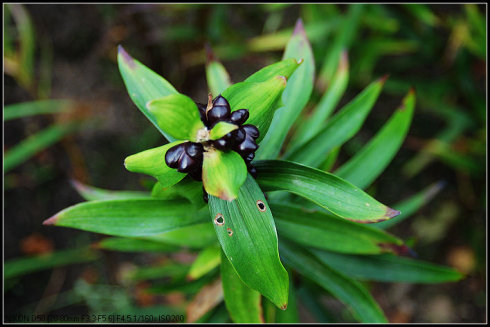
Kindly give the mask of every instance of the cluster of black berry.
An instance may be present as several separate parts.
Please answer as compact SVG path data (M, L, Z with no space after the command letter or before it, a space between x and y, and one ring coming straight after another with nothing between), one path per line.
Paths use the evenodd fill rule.
M259 136L259 131L255 126L248 124L242 125L249 118L249 113L247 109L240 109L232 112L228 101L220 95L207 106L203 104L197 103L201 120L209 131L219 122L224 121L238 126L237 129L216 140L203 141L204 144L209 144L222 151L228 151L232 150L240 154L246 163L248 171L255 177L256 169L251 164L258 146L256 140ZM165 162L171 168L177 169L180 172L187 173L196 180L202 181L202 168L204 147L202 143L186 142L170 148L165 155Z

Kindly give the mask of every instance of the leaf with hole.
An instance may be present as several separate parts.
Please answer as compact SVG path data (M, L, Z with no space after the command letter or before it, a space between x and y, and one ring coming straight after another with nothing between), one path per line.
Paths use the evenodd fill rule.
M237 197L234 201L225 201L213 196L209 196L209 208L211 216L218 239L226 256L242 281L249 287L256 290L269 299L278 307L283 309L287 308L287 300L289 283L287 274L279 259L277 234L272 215L264 196L254 179L249 174Z

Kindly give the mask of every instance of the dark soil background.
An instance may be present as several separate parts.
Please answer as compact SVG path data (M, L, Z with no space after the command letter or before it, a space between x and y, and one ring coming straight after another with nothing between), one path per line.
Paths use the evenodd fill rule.
M125 171L123 164L125 156L162 144L164 140L130 100L118 71L116 59L117 45L121 43L131 55L166 78L180 92L200 102L206 102L207 87L204 64L193 64L189 56L203 50L206 43L216 46L231 43L235 44L262 34L265 21L272 14L259 5L61 5L44 5L30 4L25 7L32 19L36 37L35 77L41 76L39 64L44 49L49 49L52 54L50 99L74 99L78 105L73 119L84 119L83 127L9 172L4 178L4 261L45 251L71 248L99 240L103 236L71 229L43 226L42 222L59 211L83 200L69 183L71 178L102 188L118 190L144 190L145 178ZM373 283L370 290L392 322L486 322L486 172L483 168L477 174L461 171L437 158L411 180L400 176L404 164L418 152L417 141L433 138L445 125L435 114L417 108L407 140L390 165L370 190L382 203L395 203L438 181L445 181L446 186L435 198L412 217L391 230L397 237L414 240L414 248L420 259L457 268L468 275L460 282L431 285L388 283ZM144 262L150 256L103 251L103 259L95 263L79 264L33 273L19 278L14 286L4 292L4 313L11 314L34 308L33 312L75 314L90 312L86 304L78 303L58 310L45 300L47 296L61 293L72 288L77 279L103 281L108 284L118 284L117 272L127 261ZM264 66L280 59L283 51L270 51L263 53L244 52L234 57L220 58L229 72L233 82L237 82ZM54 121L50 114L13 120L4 123L4 146L6 151L29 135ZM402 99L399 95L383 92L359 136L359 142L363 142L373 135ZM397 71L398 77L411 76L435 76L455 84L455 66L442 71L438 63L442 52L414 68L408 67ZM35 100L34 96L9 75L4 75L4 105ZM485 100L486 61L469 56L467 67L476 77L473 86ZM292 5L283 9L280 28L292 28L302 9L301 5ZM372 75L377 78L399 63L399 56L384 56ZM430 8L441 17L458 16L463 10L461 5L434 5ZM341 104L346 103L366 85L353 76ZM438 31L441 52L446 48L450 33L441 27ZM356 38L349 58L362 57L361 38ZM392 5L387 8L406 21L411 21L410 17L400 6ZM317 321L300 301L302 320L309 322ZM486 131L484 118L473 113L475 129ZM464 96L455 95L455 103L465 109L472 105ZM344 162L351 154L342 152L339 161ZM478 158L480 165L485 164L486 152ZM471 131L461 137L468 139L474 135ZM480 6L481 11L486 18L486 7ZM348 7L339 6L340 12L344 13ZM354 149L356 144L354 139L349 145ZM361 26L359 33L365 33L365 27ZM319 66L322 58L315 58Z

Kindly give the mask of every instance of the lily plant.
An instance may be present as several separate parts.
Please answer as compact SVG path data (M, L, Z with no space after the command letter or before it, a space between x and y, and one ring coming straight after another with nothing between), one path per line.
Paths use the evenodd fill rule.
M109 192L77 183L76 187L88 201L65 209L47 220L44 224L70 227L115 236L128 244L137 244L142 252L150 244L190 246L202 250L187 276L194 280L206 275L217 276L218 282L212 283L215 296L207 311L223 299L233 322L265 322L262 305L268 303L287 313L296 311L295 288L291 278L292 273L307 277L344 303L358 320L364 322L387 322L383 312L364 286L356 280L378 280L393 268L402 271L383 281L439 282L459 279L462 275L450 269L398 256L413 253L401 239L382 230L401 212L380 202L364 191L391 161L407 133L415 105L415 93L410 91L392 117L369 144L333 173L328 172L332 168L339 148L358 131L382 90L386 77L376 80L331 118L329 117L347 86L348 76L347 54L339 52L338 68L326 93L309 116L300 115L313 90L315 65L311 48L300 20L286 48L283 60L265 67L238 83L232 85L223 66L212 58L206 67L210 93L207 100L196 101L178 91L166 80L132 57L120 46L118 56L119 68L132 101L169 143L128 156L124 163L127 170L152 176L156 179L151 193L131 191ZM409 211L414 209L413 202L399 204ZM188 321L196 321L199 317L188 317ZM205 286L200 292L210 292Z

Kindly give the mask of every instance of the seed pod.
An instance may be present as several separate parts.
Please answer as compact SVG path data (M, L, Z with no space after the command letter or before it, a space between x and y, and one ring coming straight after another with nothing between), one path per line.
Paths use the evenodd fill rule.
M260 134L258 128L253 125L247 124L240 127L246 132L246 134L254 139L256 139L258 138Z
M191 158L199 160L203 158L203 153L204 149L202 144L201 143L187 142L185 147L185 151L187 155L189 155Z
M231 143L223 137L219 139L214 141L213 144L216 149L224 151L229 151L231 148Z
M206 105L201 103L196 103L197 106L199 111L201 121L203 122L205 126L208 126L208 122L206 116Z
M244 156L244 160L247 162L251 162L254 158L255 157L255 153L251 152L253 153L250 153Z
M228 108L229 110L230 106L227 100L223 96L219 95L213 100L212 105L213 103L213 107L216 106L223 106Z
M240 128L232 132L234 134L233 136L235 144L238 144L244 141L246 137L246 133L240 126Z
M184 173L188 173L196 168L196 165L198 165L198 161L197 161L193 159L189 156L187 154L183 154L179 162L178 168L177 168L179 172Z
M238 109L240 110L233 111L230 116L230 122L231 122L237 125L242 125L249 117L249 111L246 109Z
M237 148L238 152L242 154L248 154L252 152L255 152L258 148L258 146L253 138L249 137L247 133L247 136L244 141L239 144Z
M256 168L250 165L248 168L248 172L255 178L257 177L257 172Z
M185 152L185 143L184 143L176 145L168 150L167 151L165 155L165 161L168 167L173 168L177 168L180 160L182 156Z
M207 118L210 127L214 126L217 122L225 120L229 117L230 113L230 109L229 107L221 106L215 106L209 110L207 114Z

